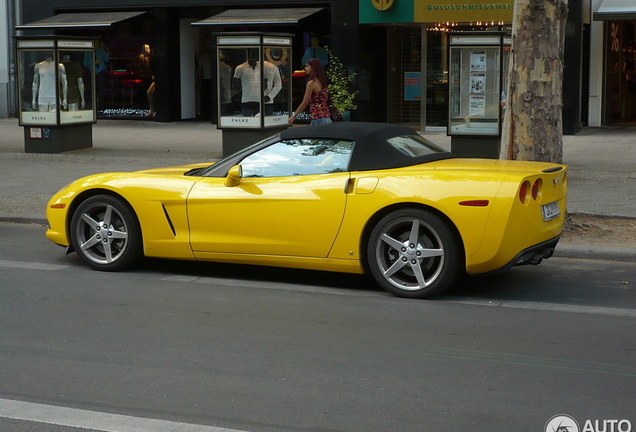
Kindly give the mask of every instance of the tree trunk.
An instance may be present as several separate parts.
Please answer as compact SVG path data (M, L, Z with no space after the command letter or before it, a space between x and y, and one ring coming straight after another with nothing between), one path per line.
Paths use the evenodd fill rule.
M504 119L500 159L529 160L561 163L563 154L562 131L562 89L565 28L569 0L515 0L512 30L512 41L505 116Z

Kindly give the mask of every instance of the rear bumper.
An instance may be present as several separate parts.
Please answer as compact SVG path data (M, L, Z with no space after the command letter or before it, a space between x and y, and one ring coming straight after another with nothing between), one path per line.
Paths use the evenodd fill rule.
M543 259L547 259L552 256L561 237L561 233L558 236L525 249L517 254L511 261L500 269L494 272L505 271L511 269L512 267L526 265L539 265Z

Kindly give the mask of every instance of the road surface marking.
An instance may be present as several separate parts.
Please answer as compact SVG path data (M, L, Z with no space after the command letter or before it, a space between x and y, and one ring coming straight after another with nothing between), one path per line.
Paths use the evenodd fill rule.
M494 307L547 311L591 314L602 315L607 315L623 317L629 317L636 318L636 310L632 309L616 308L566 304L557 304L541 302L518 301L512 300L495 300L483 299L461 298L445 297L445 299L454 303L472 305Z
M69 268L69 266L57 265L41 263L28 262L14 261L4 260L0 260L0 267L16 268L36 270L55 271L64 269Z
M77 409L41 404L5 399L0 399L0 417L69 427L89 429L102 432L230 432L248 432L231 429L146 418L136 417Z
M438 347L426 352L425 355L471 361L477 361L533 367L565 370L578 372L607 374L631 377L636 377L636 367L619 365L608 363L583 361L568 359L550 358L534 356L501 353L468 349L447 347Z
M364 296L366 297L375 295L372 291L357 291L352 289L327 287L292 283L262 281L243 279L232 279L212 277L199 277L179 276L174 276L160 277L160 281L171 282L176 282L200 284L226 287L247 288L258 288L285 291L328 294L335 295L358 296Z
M160 280L168 282L178 282L242 288L253 288L268 289L297 292L366 297L382 296L393 299L383 292L328 287L277 282L216 278L217 277L179 276L160 277ZM446 302L460 304L479 306L559 312L601 315L636 318L636 309L617 308L607 307L552 303L509 300L485 299L465 297L444 296L436 298Z

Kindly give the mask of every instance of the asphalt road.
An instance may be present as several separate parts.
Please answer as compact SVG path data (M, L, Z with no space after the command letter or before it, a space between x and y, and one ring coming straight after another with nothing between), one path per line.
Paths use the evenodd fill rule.
M552 415L569 414L582 424L587 420L625 420L636 426L636 263L552 258L538 267L517 268L508 273L468 278L450 295L432 302L395 299L359 276L250 267L153 260L127 273L95 273L43 237L43 226L0 224L0 431L64 432L85 430L132 431L336 431L413 431L502 430L541 431Z

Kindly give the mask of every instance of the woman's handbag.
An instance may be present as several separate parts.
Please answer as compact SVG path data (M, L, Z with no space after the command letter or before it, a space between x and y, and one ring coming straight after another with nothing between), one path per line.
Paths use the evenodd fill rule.
M333 123L334 122L341 122L343 121L343 117L339 110L334 105L330 95L329 95L327 100L327 104L329 112L330 117Z

